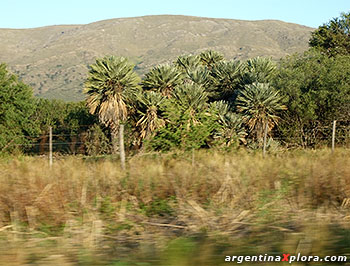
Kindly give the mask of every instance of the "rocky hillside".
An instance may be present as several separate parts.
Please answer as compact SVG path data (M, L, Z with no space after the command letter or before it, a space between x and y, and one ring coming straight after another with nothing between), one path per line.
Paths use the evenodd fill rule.
M52 26L29 29L0 29L0 62L4 62L26 82L32 86L36 95L49 98L58 98L68 100L78 100L83 99L82 90L84 81L87 75L88 65L94 62L95 58L112 54L129 57L136 65L137 71L142 74L154 65L174 60L178 55L196 53L208 49L212 49L222 52L227 59L244 59L256 56L269 56L275 59L307 49L310 32L314 29L299 25L272 20L252 21L164 15L116 19L101 21L85 25L72 25Z

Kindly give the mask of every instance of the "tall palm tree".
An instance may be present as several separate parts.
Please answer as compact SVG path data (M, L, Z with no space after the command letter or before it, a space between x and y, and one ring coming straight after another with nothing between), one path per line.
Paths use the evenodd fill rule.
M86 82L84 91L87 95L87 105L91 114L97 114L101 122L111 129L114 146L114 153L117 149L116 142L117 135L119 131L119 147L122 163L122 167L124 167L123 162L125 158L123 137L124 127L124 123L128 115L128 104L131 100L138 90L138 86L140 79L137 74L133 71L134 65L130 64L126 58L122 57L109 56L96 60L95 64L90 65L90 68Z
M168 65L162 65L154 68L149 72L145 76L144 81L143 79L142 85L145 90L151 90L155 91L160 92L163 96L170 97L173 90L179 85L183 82L183 76L181 72L176 68L172 66Z
M250 130L255 136L258 141L262 141L263 137L263 133L267 123L268 128L268 132L278 123L279 119L278 113L282 111L287 109L283 102L283 98L279 94L279 92L272 88L269 84L263 83L254 83L245 86L244 90L242 90L237 98L236 103L238 111L244 115L244 119L248 126Z
M147 91L139 95L138 100L138 112L140 116L136 124L139 129L139 135L138 144L141 144L142 140L149 138L157 130L165 125L165 120L161 116L160 112L160 108L165 99L160 93L152 91Z

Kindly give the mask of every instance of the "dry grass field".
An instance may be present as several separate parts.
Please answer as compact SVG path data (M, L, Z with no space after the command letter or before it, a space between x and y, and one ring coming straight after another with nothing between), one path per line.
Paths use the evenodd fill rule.
M210 151L199 151L192 154L153 154L133 157L129 160L126 171L122 171L117 160L74 157L66 157L56 160L51 169L45 159L32 157L2 158L0 164L0 265L217 265L224 264L225 255L277 253L295 253L298 249L321 256L348 253L350 238L350 161L349 150L342 149L333 154L328 150L292 151L263 157L259 154L248 153L244 151L223 154Z

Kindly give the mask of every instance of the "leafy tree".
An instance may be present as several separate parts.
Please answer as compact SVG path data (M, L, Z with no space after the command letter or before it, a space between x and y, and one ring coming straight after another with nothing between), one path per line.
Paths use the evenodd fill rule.
M255 136L258 141L262 141L264 130L267 124L268 128L268 132L277 124L280 118L277 113L287 109L283 102L283 97L274 89L268 84L264 83L254 83L245 86L244 90L242 90L237 98L236 105L237 103L237 109L244 115L244 119L246 122L250 130Z
M95 64L91 65L88 77L85 86L85 92L88 96L86 101L89 109L92 114L97 114L101 122L110 128L114 139L115 139L119 130L120 136L120 151L123 167L123 162L124 152L123 148L124 144L123 138L124 124L128 116L128 105L134 98L138 91L138 85L140 80L137 74L133 71L134 65L130 64L126 58L111 56L100 59L97 59ZM114 146L114 151L115 153L118 147Z
M283 112L283 121L279 127L280 135L290 143L300 144L304 146L310 145L314 145L327 136L329 132L324 132L324 127L329 127L334 119L339 120L348 120L348 114L350 99L350 56L342 55L338 55L331 57L314 50L311 50L303 54L291 56L282 60L278 72L274 80L273 84L287 100L286 104L288 108L288 112Z
M313 47L329 56L342 55L350 55L350 12L346 13L342 13L340 17L332 19L328 23L324 24L314 31L309 42L310 47Z
M30 143L30 137L32 137L38 133L38 129L30 118L34 109L34 102L32 89L27 85L19 81L15 75L9 73L5 64L0 64L0 152L10 152L16 149L17 146L19 151L22 146Z
M69 134L69 129L65 122L68 112L67 103L60 100L52 100L39 98L35 98L35 107L31 116L31 120L37 125L40 131L39 136L36 140L37 144L31 151L36 153L38 152L42 153L47 152L47 146L49 130L49 126L53 128L53 135L62 135ZM68 137L59 142L70 142ZM59 147L54 144L53 148L62 150L61 146Z
M39 98L35 98L35 106L34 111L30 119L37 125L40 130L39 136L36 140L36 145L29 151L32 153L47 153L47 144L49 140L49 127L52 127L53 131L53 135L59 136L60 143L71 142L70 135L70 127L66 123L66 119L69 112L68 103L61 100L52 100ZM55 151L59 150L60 152L67 151L67 145L62 144L60 145L53 145L53 150Z
M98 120L95 115L90 114L85 102L66 102L59 100L52 100L39 98L35 98L35 107L31 119L37 126L40 130L40 137L36 139L36 146L29 152L46 152L48 139L49 129L50 125L52 127L54 138L54 145L53 147L54 151L73 153L77 152L85 153L85 146L89 145L88 141L85 137L90 128L97 126Z
M94 156L102 154L106 154L110 153L111 149L108 139L102 128L99 125L95 124L87 130L85 139L86 153L89 155Z
M145 76L142 82L142 85L145 90L151 90L159 92L166 97L170 97L173 90L179 85L183 82L183 77L181 72L176 68L172 66L168 65L162 65L154 68L149 72Z
M94 124L98 124L98 120L95 115L90 114L85 102L81 101L82 102L71 102L65 103L66 115L64 119L64 127L68 128L70 134L76 134L87 130L87 127L92 127L96 125Z
M48 132L48 128L52 126L54 130L60 128L69 129L70 133L76 133L82 130L81 126L88 126L98 122L94 116L90 114L85 102L65 102L61 100L37 98L35 98L35 108L31 118L39 127L42 134L46 134Z

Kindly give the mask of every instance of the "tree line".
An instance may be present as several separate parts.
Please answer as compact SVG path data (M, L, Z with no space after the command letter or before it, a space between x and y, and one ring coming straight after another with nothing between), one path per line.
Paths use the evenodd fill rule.
M337 120L341 121L343 142L349 141L350 79L350 13L344 14L321 26L313 32L309 43L310 47L306 52L285 57L278 62L262 57L251 58L245 61L227 60L218 52L210 50L194 55L181 55L172 63L155 66L142 78L134 71L135 67L127 58L116 56L108 56L98 59L90 67L84 87L85 101L77 103L43 99L33 97L32 89L8 71L5 64L0 64L0 152L35 152L46 146L48 129L52 125L57 141L56 149L65 152L75 152L93 155L117 152L124 143L128 152L150 151L189 150L203 148L236 149L243 146L253 149L261 148L264 131L267 129L270 144L291 147L313 147L327 143L331 122Z

